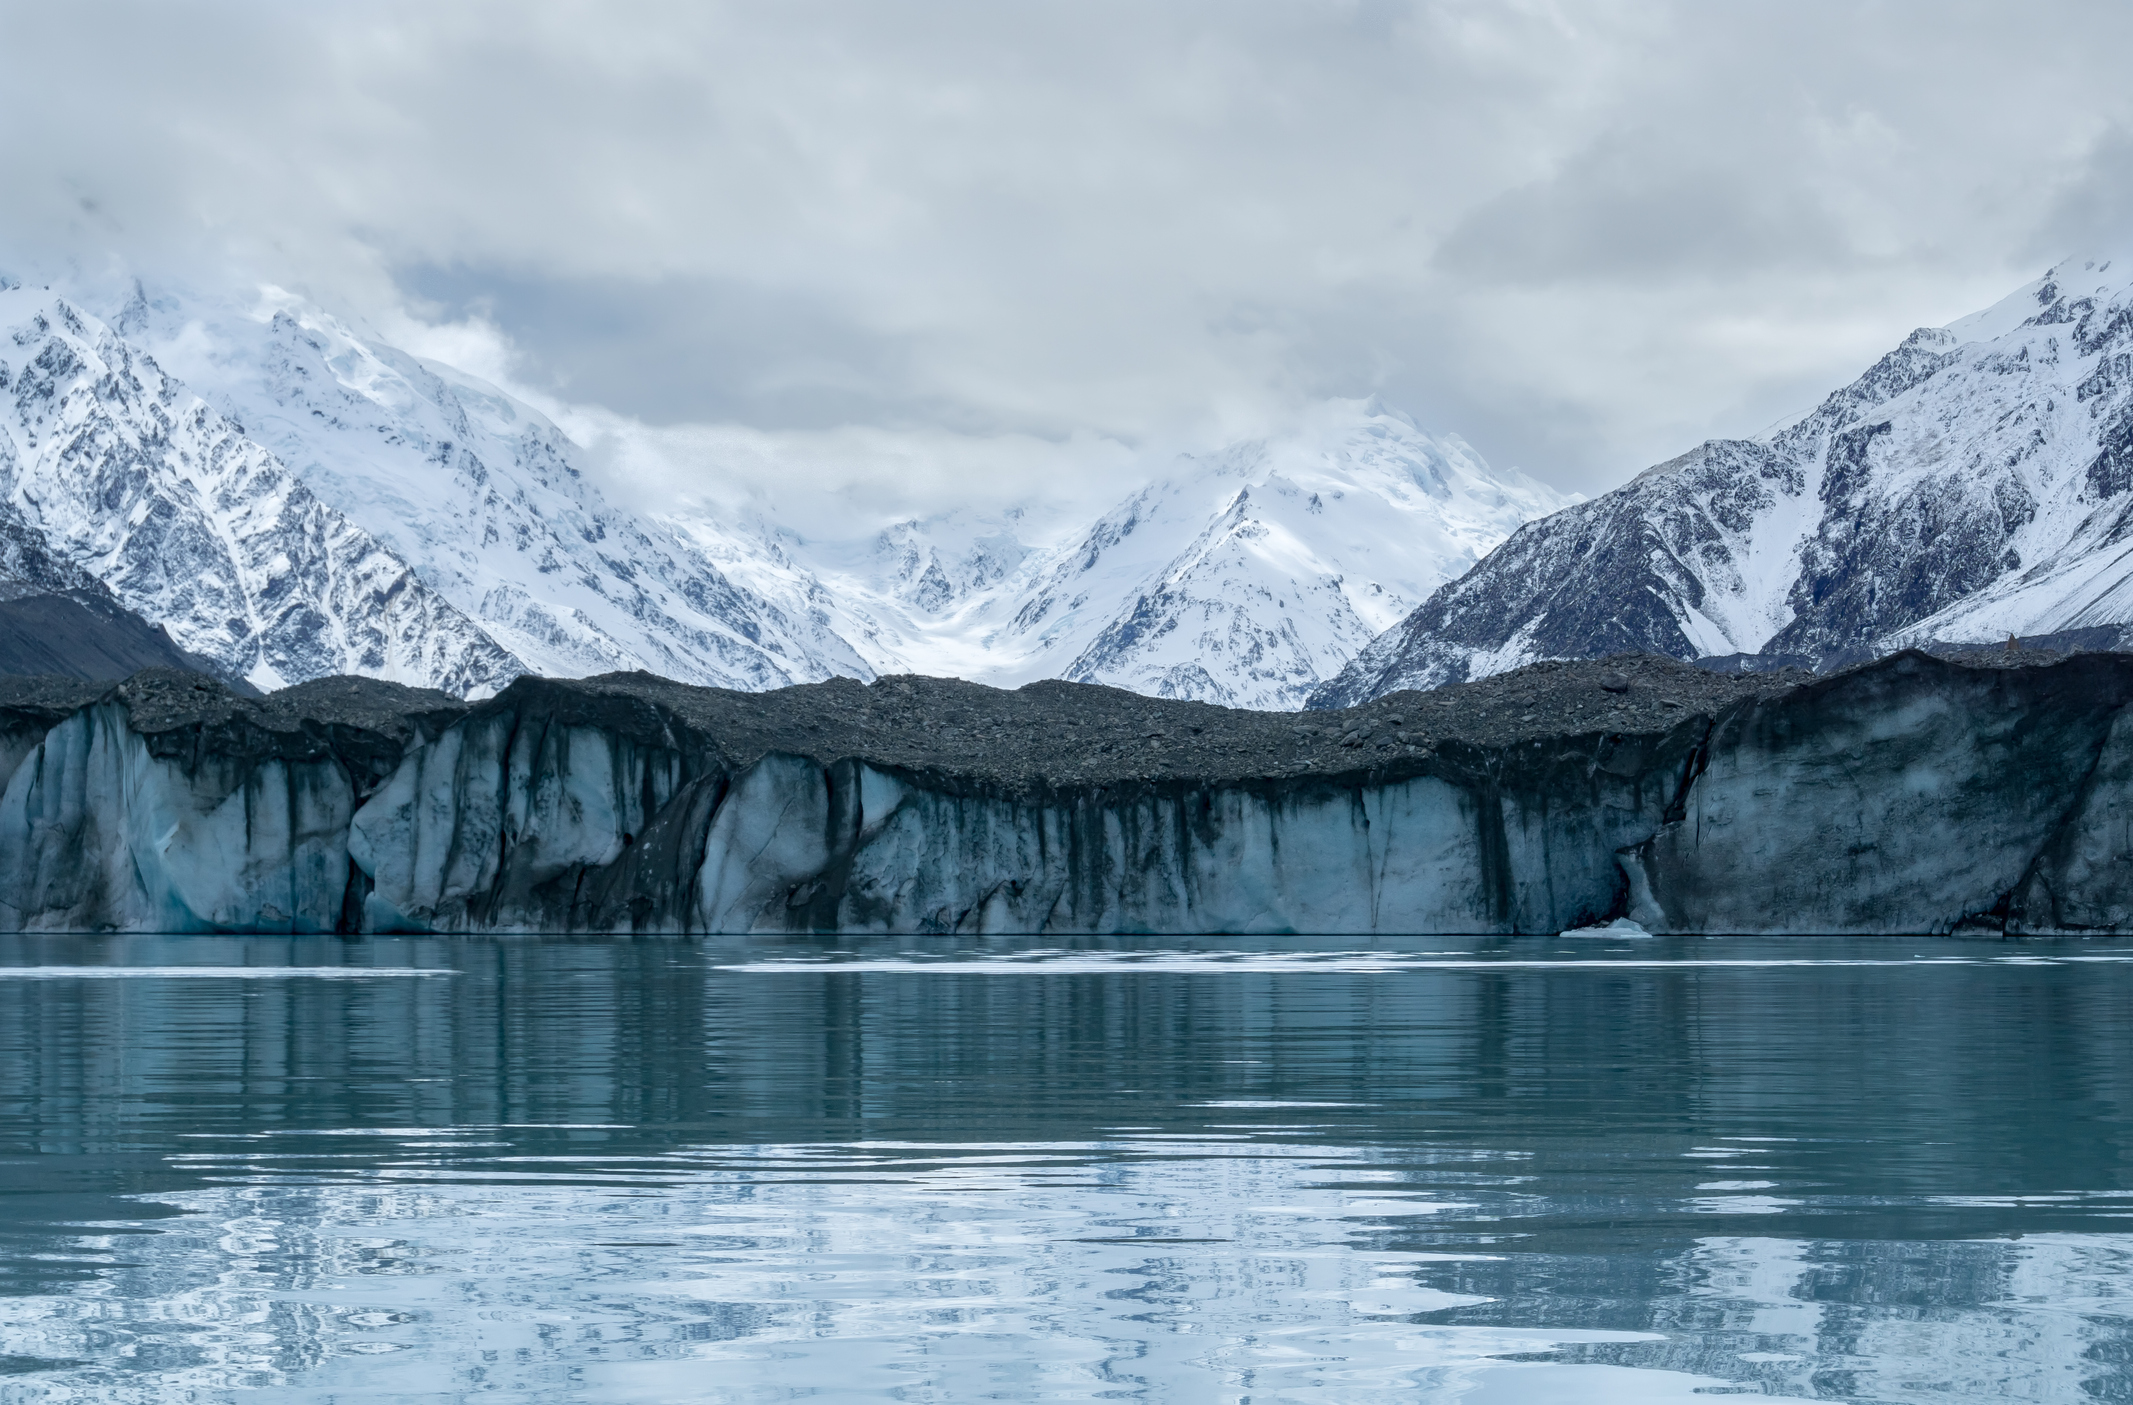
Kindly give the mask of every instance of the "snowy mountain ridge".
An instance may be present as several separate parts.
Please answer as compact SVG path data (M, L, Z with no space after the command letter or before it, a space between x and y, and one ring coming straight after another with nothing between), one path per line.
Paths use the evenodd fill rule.
M1561 506L1567 499L1518 473L1493 471L1456 436L1428 436L1406 418L1373 403L1335 401L1286 436L1240 442L1213 454L1187 455L1090 524L1046 533L1022 510L984 517L961 512L903 522L859 542L781 544L794 574L817 583L838 630L879 670L947 674L1005 686L1052 676L1240 707L1292 709L1365 644L1520 524ZM715 528L697 526L696 538L716 556ZM747 576L755 589L774 591L760 576Z
M1795 421L1752 439L1711 441L1600 497L1524 527L1488 558L1369 646L1311 704L1337 707L1389 692L1483 676L1534 661L1641 650L1686 658L1744 652L1813 656L1924 641L1983 642L2133 620L2133 262L2071 260L1992 307L1942 328L1919 329L1859 378Z
M559 677L641 668L683 681L756 690L842 674L871 677L862 659L812 614L791 615L731 583L710 562L607 500L579 466L578 448L547 418L486 382L358 336L335 318L275 289L252 309L147 295L138 288L114 322L225 409L317 492L400 556L430 585L533 672Z
M235 677L269 688L330 672L364 673L481 696L526 670L560 677L638 668L684 681L748 689L887 671L935 672L1008 686L1053 675L1247 707L1293 708L1374 636L1521 523L1564 502L1523 475L1494 473L1456 437L1434 438L1375 404L1332 401L1290 434L1178 458L1092 523L1017 508L989 516L960 510L893 523L860 541L808 542L773 521L699 509L636 510L603 492L583 450L546 417L492 384L393 348L279 288L239 301L131 283L93 296L16 288L0 294L5 326L42 370L10 376L15 430L5 441L3 528L17 533ZM60 405L76 432L60 446L43 422Z
M1593 501L1575 503L1371 402L1329 402L1288 432L1170 461L1092 522L1021 509L908 518L855 541L808 541L773 521L680 506L640 511L603 492L583 450L545 417L487 382L394 349L275 289L248 305L132 289L105 325L50 291L0 290L0 544L25 562L60 563L227 671L264 687L344 670L484 694L525 670L563 677L625 668L742 689L902 670L1010 685L1053 676L1247 708L1326 705L1491 673L1539 659L1639 649L1679 656L1831 652L2133 625L2133 286L2126 264L2069 262L1985 312L1917 333L1808 413L1755 438L1709 441Z

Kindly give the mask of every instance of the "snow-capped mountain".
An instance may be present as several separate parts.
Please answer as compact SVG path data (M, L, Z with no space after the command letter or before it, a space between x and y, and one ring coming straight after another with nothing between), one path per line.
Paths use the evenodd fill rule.
M1004 685L1053 676L1241 707L1292 709L1370 640L1523 523L1567 501L1521 474L1494 472L1456 436L1430 437L1402 416L1367 402L1332 402L1307 426L1282 438L1242 442L1212 455L1187 456L1091 524L1046 530L1020 509L990 519L960 512L898 524L860 543L783 543L781 568L739 562L712 525L695 529L702 547L765 594L811 581L839 631L879 670L948 674Z
M0 290L0 495L52 552L104 584L129 609L166 628L183 648L264 689L330 673L358 673L467 692L494 689L522 670L518 662L368 534L319 499L239 428L103 325L47 290Z
M871 672L815 610L786 611L735 585L699 552L607 500L581 467L582 451L545 417L492 385L368 338L292 295L271 289L249 306L147 293L138 288L113 325L238 421L312 489L406 561L426 584L468 616L531 671L558 677L640 668L686 682L755 689Z
M1397 415L1362 407L1356 418L1318 439L1242 445L1192 466L1198 471L1141 495L1111 515L1043 576L1023 612L1040 629L1048 608L1080 591L1106 550L1119 551L1141 521L1177 521L1212 495L1219 504L1182 548L1137 584L1065 671L1066 678L1236 706L1291 709L1439 584L1457 575L1523 522L1563 505L1565 498L1520 474L1495 472L1456 437L1431 438Z
M1712 441L1596 499L1529 525L1366 649L1311 704L1340 707L1393 691L1488 675L1532 661L1643 650L1683 657L1755 652L1811 655L1932 640L1969 642L2133 622L2133 262L2071 260L1995 306L1943 328L1921 330L1807 415L1756 439Z
M489 383L400 351L279 289L239 301L133 286L77 298L19 288L2 295L19 368L5 385L16 409L4 467L8 499L35 540L194 652L261 687L352 671L481 695L526 670L562 677L637 667L689 682L753 689L875 671L922 671L1007 685L1056 676L1241 706L1292 709L1367 642L1517 527L1565 500L1517 473L1494 473L1456 437L1434 438L1374 403L1331 402L1294 433L1181 458L1091 523L1020 508L989 516L962 510L896 523L862 540L823 543L730 511L635 512L603 494L583 451L543 415ZM80 310L96 300L109 323Z

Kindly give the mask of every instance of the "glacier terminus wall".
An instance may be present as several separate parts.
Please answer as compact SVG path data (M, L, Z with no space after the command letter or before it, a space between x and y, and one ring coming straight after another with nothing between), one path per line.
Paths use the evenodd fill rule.
M525 678L480 704L368 680L330 679L249 701L198 675L159 670L115 687L10 679L0 692L0 925L19 930L725 933L1545 933L1625 915L1658 932L2125 932L2133 923L2133 658L2105 653L2053 659L1995 651L1957 660L1907 652L1840 674L1720 675L1651 656L1548 665L1339 712L1259 714L1052 681L1009 692L938 679L839 680L757 694L691 687L635 673L571 682Z

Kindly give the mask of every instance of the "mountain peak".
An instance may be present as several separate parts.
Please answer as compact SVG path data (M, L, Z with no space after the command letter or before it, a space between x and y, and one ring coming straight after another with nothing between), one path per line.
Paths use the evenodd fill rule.
M27 358L0 392L1 498L71 565L100 580L128 609L165 626L180 646L262 689L333 671L433 682L460 692L497 688L521 670L518 662L418 580L405 564L307 490L277 459L127 341L49 290L0 293L0 335Z
M583 453L553 422L491 383L403 351L281 287L225 298L131 279L101 289L108 325L46 289L37 309L4 325L71 339L79 366L38 372L102 416L97 482L148 521L182 518L190 545L170 552L98 515L79 482L60 494L40 481L52 428L27 407L11 487L64 557L200 652L267 686L328 671L371 672L460 691L488 691L521 669L565 677L637 667L686 681L747 688L904 669L1010 683L1060 675L1255 707L1292 707L1380 631L1527 521L1568 501L1519 473L1494 471L1460 438L1424 432L1412 417L1374 397L1308 406L1286 427L1173 458L1091 521L1017 508L904 518L854 542L807 541L764 520L689 510L632 512L607 499ZM324 602L320 578L361 560L370 582L402 578L429 621L387 641L364 633L360 591ZM238 477L204 484L198 464L212 453ZM175 448L162 444L159 415L183 424ZM309 602L310 614L276 615L283 594ZM101 392L90 369L123 369Z
M2133 528L2133 283L2114 260L2064 264L1989 308L1941 328L1922 328L1806 415L1753 440L1715 441L1649 469L1614 491L1530 526L1363 651L1341 677L1313 696L1313 706L1347 705L1396 688L1432 686L1550 658L1595 657L1627 648L1682 657L1767 651L1808 656L1927 640L1969 641L2133 622L2133 567L2119 543Z
M1494 473L1462 440L1426 435L1408 418L1360 400L1315 406L1290 432L1243 437L1212 451L1182 454L1092 522L1063 529L1011 516L954 512L896 523L865 543L786 543L798 572L785 578L796 592L802 575L823 585L827 613L879 671L954 675L1009 686L1052 675L1237 706L1290 709L1374 635L1524 522L1566 501L1520 475ZM695 516L686 529L709 541L717 528Z

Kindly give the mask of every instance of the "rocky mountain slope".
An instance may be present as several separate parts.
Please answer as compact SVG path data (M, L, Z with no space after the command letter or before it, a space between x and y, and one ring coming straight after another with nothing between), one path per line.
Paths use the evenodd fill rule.
M106 586L127 609L166 628L180 646L264 690L326 674L351 673L443 686L457 692L492 690L524 670L517 661L366 532L324 502L233 422L161 370L153 360L54 293L39 289L0 290L0 498L41 537L45 549Z
M13 501L0 501L0 675L42 674L85 679L119 680L151 667L176 667L216 673L215 663L180 649L165 630L125 608L102 582L60 553ZM223 681L247 688L240 677L223 673Z
M0 675L39 675L111 681L127 678L143 669L160 667L207 671L209 662L179 649L165 631L107 599L43 594L0 600ZM232 680L240 691L255 691L240 679Z
M787 589L805 589L878 671L953 675L1005 686L1047 676L1112 684L1146 694L1244 707L1292 709L1374 637L1526 521L1559 507L1567 499L1518 473L1492 470L1457 437L1426 435L1405 417L1368 402L1331 402L1300 430L1180 459L1090 524L1042 523L1021 510L986 519L962 512L899 523L860 543L779 543ZM727 568L769 594L780 587L764 560L744 562L745 549L720 543L720 525L682 523Z
M1923 329L1809 414L1756 439L1709 442L1605 495L1529 525L1364 651L1311 701L1335 707L1390 691L1485 675L1537 659L1591 657L1633 648L1680 657L1760 652L1811 657L1930 640L1963 642L2121 625L2133 617L2133 263L2077 259L1991 308L1943 328Z
M315 492L380 542L529 671L556 677L642 667L687 682L755 689L842 675L872 676L866 664L814 611L788 612L729 581L704 554L607 499L582 468L582 452L551 421L494 386L360 335L324 311L276 289L246 307L137 288L113 325L235 420Z

